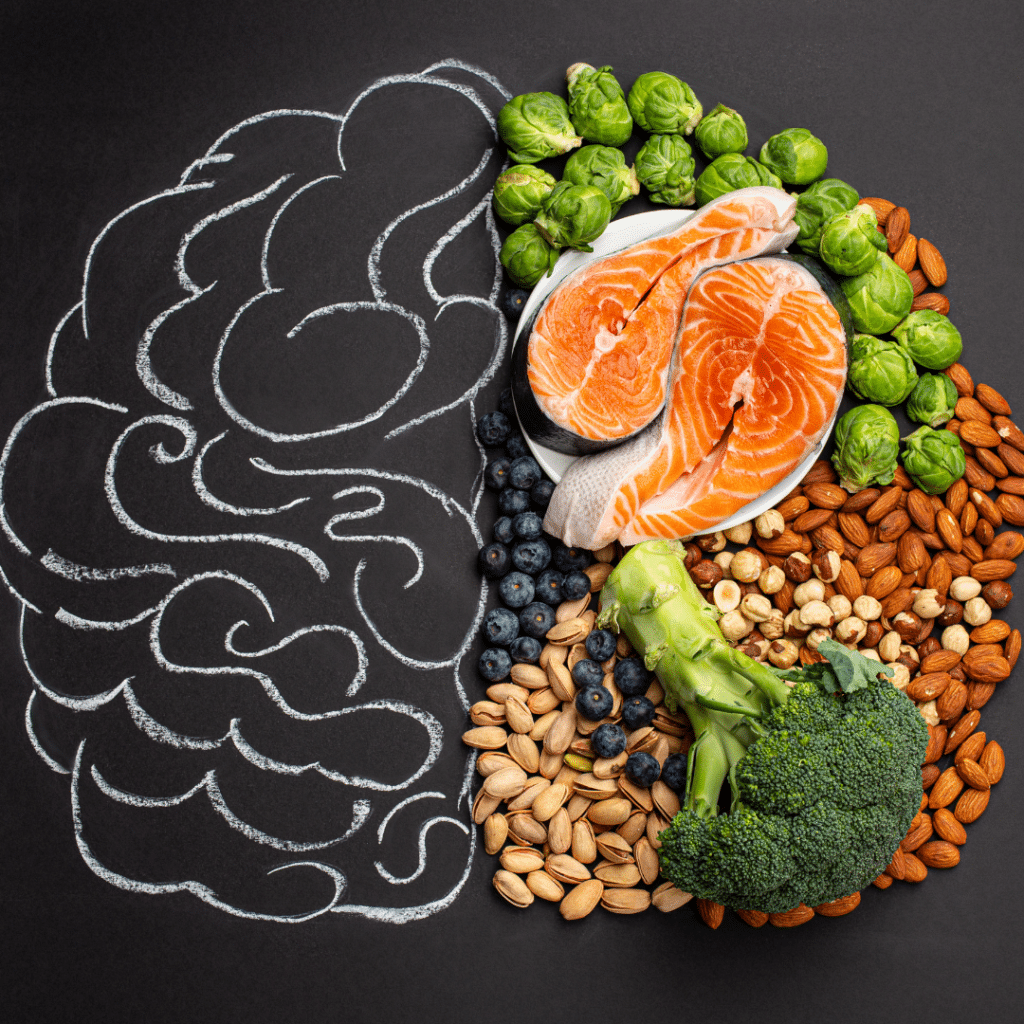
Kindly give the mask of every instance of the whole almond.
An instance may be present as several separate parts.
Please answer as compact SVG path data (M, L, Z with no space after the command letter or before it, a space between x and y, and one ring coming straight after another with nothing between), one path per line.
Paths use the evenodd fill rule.
M1008 530L1002 532L995 537L991 544L986 547L984 553L985 559L1014 559L1024 552L1024 535L1016 531Z
M963 545L963 535L955 514L950 509L941 509L936 512L936 530L948 548L954 552L960 552Z
M975 397L989 412L1003 416L1008 416L1012 415L1011 409L1008 402L996 389L985 383L976 385Z
M697 911L703 922L711 928L716 929L720 926L724 918L724 906L708 899L698 898L696 902Z
M1004 580L1012 576L1016 569L1016 562L1011 559L999 558L986 558L972 565L968 574L984 584L996 580Z
M1000 655L986 654L963 661L966 672L971 679L980 683L998 683L1009 677L1011 670L1008 660Z
M986 776L990 785L996 784L1002 777L1005 767L1005 754L997 741L991 740L985 747L980 757L979 764Z
M922 271L930 283L935 287L940 287L946 283L947 277L947 270L945 262L938 249L928 239L922 238L918 240L917 251L917 256Z
M865 593L865 589L863 581L854 563L847 558L841 559L839 577L832 583L837 592L843 595L852 602ZM776 594L776 606L781 607L779 603L779 595Z
M895 208L895 204L890 201L877 197L862 197L859 201L859 205L868 205L875 213L879 226L885 227L887 220L891 213Z
M929 840L933 833L933 828L930 815L925 814L920 816L917 824L911 826L900 845L905 855L912 852ZM904 863L904 872L907 867Z
M916 488L907 492L907 512L915 525L925 532L935 532L935 510L928 495Z
M966 684L958 679L952 679L949 686L936 701L936 711L941 721L949 722L959 717L966 705L968 694L968 690Z
M924 675L936 672L948 673L961 660L958 652L951 650L941 649L922 657L920 664L920 672Z
M955 763L955 768L961 779L973 789L986 790L990 789L990 783L986 774L982 768L976 761L965 757Z
M1013 526L1024 526L1024 498L1014 494L1002 493L995 498L995 504L1005 521Z
M977 820L987 807L990 796L990 790L967 789L957 802L954 812L955 819L964 824L970 824Z
M996 478L983 467L971 452L977 450L968 446L965 450L970 449L965 459L965 470L962 480L968 485L984 491L991 491L996 485Z
M871 542L871 536L867 525L862 516L858 513L839 512L837 516L838 527L843 536L859 549Z
M941 555L934 559L927 573L926 580L926 586L937 591L940 597L945 597L952 582L953 574L948 558Z
M1004 414L994 414L993 419L993 426L1002 439L1018 450L1024 452L1024 432L1011 420Z
M889 864L885 869L885 873L898 880L902 880L905 873L905 851L900 847L897 848L893 855Z
M813 909L816 914L828 917L838 917L852 912L861 903L861 895L859 891L855 892L847 896L839 898L828 903L817 905Z
M906 528L897 540L897 564L904 573L916 572L926 566L929 561L927 551L919 533ZM904 515L900 510L890 515Z
M898 206L891 210L885 224L885 232L888 250L891 255L900 249L909 232L910 222L910 212L904 207Z
M960 860L960 851L957 845L941 839L931 841L923 845L917 852L917 857L928 867L946 869L956 866Z
M949 746L949 738L947 742L946 754L955 748L954 762L957 763L965 757L979 762L986 743L986 732L978 731L961 738L959 745ZM950 738L954 738L955 730L970 716L965 715L950 733ZM968 714L980 717L980 712L975 711Z
M799 533L806 533L825 525L834 514L832 510L827 508L812 508L795 518L792 522L792 529Z
M962 364L958 363L953 363L943 371L953 382L957 390L958 395L967 396L973 395L975 388L972 376Z
M904 880L908 882L917 883L924 881L927 876L928 868L921 859L911 852L905 855L906 866L905 869Z
M759 928L768 923L769 916L766 912L753 910L741 909L737 909L736 913L738 917L751 927Z
M1020 495L1024 495L1024 475L1010 475L995 482L995 486L1002 492Z
M916 701L923 702L932 700L944 693L952 681L952 677L946 672L932 672L926 675L922 675L912 679L906 688L906 694Z
M955 417L961 421L974 420L990 425L992 421L992 415L975 396L960 396L955 405Z
M996 447L996 452L1007 469L1009 474L1013 474L1019 476L1024 476L1024 454L1009 444L1002 442Z
M914 268L918 258L918 240L914 234L908 232L902 244L892 257L894 262L903 270L908 273Z
M963 826L947 808L937 808L933 815L933 824L935 832L941 839L958 846L963 845L967 840L966 832Z
M896 545L892 543L873 543L862 548L856 559L856 567L861 576L872 577L881 569L890 566L895 560L897 552Z
M864 590L867 595L881 600L895 590L902 584L903 574L898 565L887 565L874 572L868 580Z
M912 289L912 293L915 297L925 291L928 286L928 281L920 269L915 268L908 272L908 277L911 283Z
M941 773L932 787L929 797L929 807L933 809L947 806L957 798L963 789L964 781L958 773L956 766L951 766Z
M990 619L989 621L971 630L969 636L972 643L980 644L1000 643L1010 635L1010 626L1006 621L998 619ZM993 581L999 583L1004 581Z
M998 446L1001 440L1000 436L994 427L977 419L971 419L960 422L959 435L962 441L977 447L994 448Z
M893 877L883 872L873 880L871 884L877 888L883 890L889 888L893 883Z
M796 907L784 912L769 913L769 923L776 927L795 927L808 922L814 917L814 910L805 904L801 903Z
M911 307L911 311L916 311L922 309L931 309L943 315L948 314L950 307L949 299L944 295L938 292L926 291L914 297Z
M899 505L903 493L902 488L894 485L883 490L881 494L864 512L864 517L868 524L878 523Z

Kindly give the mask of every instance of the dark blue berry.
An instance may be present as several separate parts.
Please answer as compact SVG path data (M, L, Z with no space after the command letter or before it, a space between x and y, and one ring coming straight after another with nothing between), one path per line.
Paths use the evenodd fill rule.
M623 729L618 724L604 723L595 730L590 737L590 742L593 753L600 758L613 758L626 749L627 738Z
M529 509L529 497L528 492L511 487L507 487L499 492L498 507L501 513L513 517Z
M621 713L622 721L629 730L633 730L648 726L653 722L655 711L655 705L646 696L635 696L624 700Z
M599 721L611 712L613 704L613 698L611 692L601 685L583 688L576 696L575 705L581 715L591 721Z
M488 612L484 619L482 629L484 637L488 643L500 646L506 646L511 643L519 633L519 619L515 613L504 607L498 607Z
M509 646L509 652L514 662L534 664L538 662L542 649L542 645L538 639L530 636L518 636Z
M498 409L507 416L513 424L516 420L516 415L512 391L511 387L506 387L501 393L498 403Z
M493 535L496 541L507 545L513 543L516 536L513 529L511 517L503 516L496 520L493 529Z
M549 503L551 497L555 486L553 482L547 479L541 479L538 483L533 486L530 491L530 499L539 507L546 508Z
M506 317L513 323L517 322L530 295L530 291L523 289L513 288L506 291L502 298L501 304L501 308Z
M552 607L544 603L535 601L523 608L519 615L519 624L523 633L528 636L539 638L543 637L556 623L555 611Z
M576 601L590 594L591 581L585 573L578 571L574 571L564 575L562 586L562 593L565 601Z
M478 556L478 566L481 573L488 579L498 579L508 573L511 567L511 559L509 551L503 543L495 542L481 549Z
M521 541L511 549L511 559L513 564L517 569L530 575L536 576L549 566L551 559L551 551L547 542L542 539Z
M600 665L597 662L584 658L575 663L571 671L572 678L578 687L583 688L594 686L601 686L604 674Z
M590 631L584 641L586 650L590 658L597 662L607 661L616 651L617 637L609 631L602 629Z
M543 531L541 517L534 512L530 511L517 514L512 521L513 531L518 537L524 540L536 540L541 538Z
M506 442L512 430L512 425L508 416L498 410L482 415L477 422L477 436L483 446L489 448L502 446Z
M564 574L576 571L583 571L590 563L591 559L590 552L584 549L567 546L563 544L557 544L553 552L553 566Z
M509 478L512 486L528 491L539 482L542 477L542 472L538 463L532 456L527 455L514 459L511 463Z
M628 779L640 788L648 788L656 782L660 776L661 770L660 764L654 756L647 752L642 751L629 754L625 768L625 773Z
M534 600L535 588L533 578L523 573L514 571L509 573L500 580L498 587L500 597L508 607L517 610L524 607Z
M514 460L529 455L530 451L522 435L515 432L508 440L505 445L505 453L510 460Z
M634 697L644 694L650 685L650 675L640 658L630 657L617 662L613 671L613 678L616 685L625 698Z
M685 791L687 774L687 755L679 753L675 753L668 756L662 768L661 778L670 788L679 793Z
M562 585L563 576L555 570L546 569L537 576L536 583L536 599L556 607L563 602Z
M500 682L508 676L512 665L512 659L507 651L499 648L491 648L486 650L481 654L478 664L479 672L487 682Z
M489 489L501 492L507 487L511 463L507 458L498 457L488 463L484 471L484 478L485 484Z

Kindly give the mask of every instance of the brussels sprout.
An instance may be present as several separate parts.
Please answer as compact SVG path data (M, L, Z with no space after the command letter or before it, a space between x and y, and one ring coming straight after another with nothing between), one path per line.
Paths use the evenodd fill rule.
M877 252L875 261L869 270L855 277L845 277L840 280L840 287L848 299L855 330L873 334L881 334L893 329L910 311L914 296L913 287L907 274L885 252Z
M939 427L953 417L958 396L957 390L951 379L944 374L924 373L920 378L907 400L906 411L909 418L934 428Z
M866 205L857 205L851 209L835 215L826 222L822 230L820 246L820 257L829 268L839 275L856 276L869 270L874 263L878 251L886 250L887 245L885 236L877 229L877 217L873 209Z
M582 139L577 135L569 117L568 104L561 97L549 92L537 92L516 96L502 107L497 117L497 129L502 142L508 147L511 159L516 163L532 163L562 154L581 145Z
M595 144L582 147L570 156L566 162L563 173L563 179L577 185L593 185L605 193L611 203L613 214L628 200L639 193L640 185L636 172L633 168L627 168L622 151L617 148Z
M722 104L717 104L699 123L694 130L694 137L700 149L708 159L713 160L724 153L741 153L746 149L748 142L747 129L743 118L737 111Z
M840 477L840 485L851 493L875 483L888 484L893 481L897 464L899 437L899 429L894 417L885 407L875 404L854 406L840 418L835 427L835 449L832 462Z
M783 182L793 185L806 185L821 177L827 167L827 150L824 144L807 129L791 128L770 137L760 149L759 159L781 178Z
M856 395L871 402L886 406L894 406L905 400L917 384L918 376L914 364L904 349L895 342L864 334L856 334L850 347L850 360L847 379L847 384Z
M517 285L524 288L532 288L544 275L550 275L559 254L541 235L535 226L531 223L520 226L509 235L501 249L499 259L512 281Z
M649 191L651 201L671 206L691 205L694 201L695 189L695 163L690 146L680 134L651 135L637 154L635 162L636 173L639 180Z
M539 213L533 222L543 239L556 248L567 247L587 252L592 251L591 242L602 234L610 221L612 210L608 198L601 189L591 185L576 185L564 180L559 182L543 202Z
M891 329L893 335L907 350L915 362L928 369L939 370L947 367L958 360L962 352L962 340L958 331L948 318L934 310L924 309L912 312Z
M634 83L627 98L628 109L638 126L651 133L667 134L671 133L690 134L701 119L703 111L700 103L690 87L674 75L663 72L649 72L639 76Z
M816 257L820 255L820 238L825 223L837 214L851 209L857 205L859 198L858 192L842 180L831 178L817 181L797 197L797 205L794 218L799 230L796 243L803 252Z
M966 455L956 434L948 430L937 430L923 425L905 439L906 448L903 455L903 467L918 488L929 494L938 494L945 491L964 474L966 466Z
M697 179L695 190L697 204L702 206L718 196L730 191L753 186L766 185L781 188L782 184L780 179L755 159L736 153L726 153L714 159Z
M542 169L529 164L521 164L512 167L500 174L495 183L493 193L495 211L502 220L513 225L521 225L533 219L540 208L542 201L556 185L556 178Z
M620 146L629 140L633 129L633 121L626 103L624 92L607 65L597 69L586 63L578 63L571 66L566 73L569 99L568 104L571 121L579 135L588 140L608 146Z

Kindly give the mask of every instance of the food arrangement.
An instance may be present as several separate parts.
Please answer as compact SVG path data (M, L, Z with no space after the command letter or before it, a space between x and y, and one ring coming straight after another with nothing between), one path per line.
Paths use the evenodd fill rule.
M628 186L615 159L621 196L640 182L654 201L701 205L678 232L639 243L566 277L540 308L515 350L511 389L477 427L484 448L503 448L485 472L501 513L479 563L505 603L486 615L480 672L489 685L466 734L483 781L472 808L488 853L500 857L494 888L513 905L555 901L566 919L584 917L599 905L616 914L693 905L713 928L730 908L749 924L789 926L854 910L865 888L923 881L930 868L951 868L1006 765L1001 746L980 729L981 710L1016 664L1022 636L994 614L1009 604L1015 560L1024 550L1024 520L1024 438L1003 395L970 377L945 296L946 267L936 246L911 234L908 210L825 177L827 150L806 128L781 131L749 158L743 118L720 103L706 117L691 90L671 75L640 76L627 98L606 69L574 64L569 89L598 77L608 106L661 140L650 145L665 169L692 159L683 135L692 131L709 164L688 189L636 168ZM715 526L788 473L831 427L844 386L862 400L835 424L834 447L773 509L726 531ZM556 485L544 478L516 424L533 440L579 456ZM533 223L549 250L568 245L545 221L545 198ZM903 438L891 408L904 404L907 417L922 425Z

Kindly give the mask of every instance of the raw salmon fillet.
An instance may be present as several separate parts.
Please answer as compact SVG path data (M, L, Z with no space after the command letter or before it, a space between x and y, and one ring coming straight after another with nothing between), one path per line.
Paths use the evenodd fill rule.
M668 370L687 292L695 277L705 268L784 249L795 238L795 199L783 191L765 186L728 192L700 209L677 232L638 243L576 272L554 291L538 315L528 340L527 375L531 393L542 414L557 427L588 441L616 442L635 434L655 418L665 403Z

